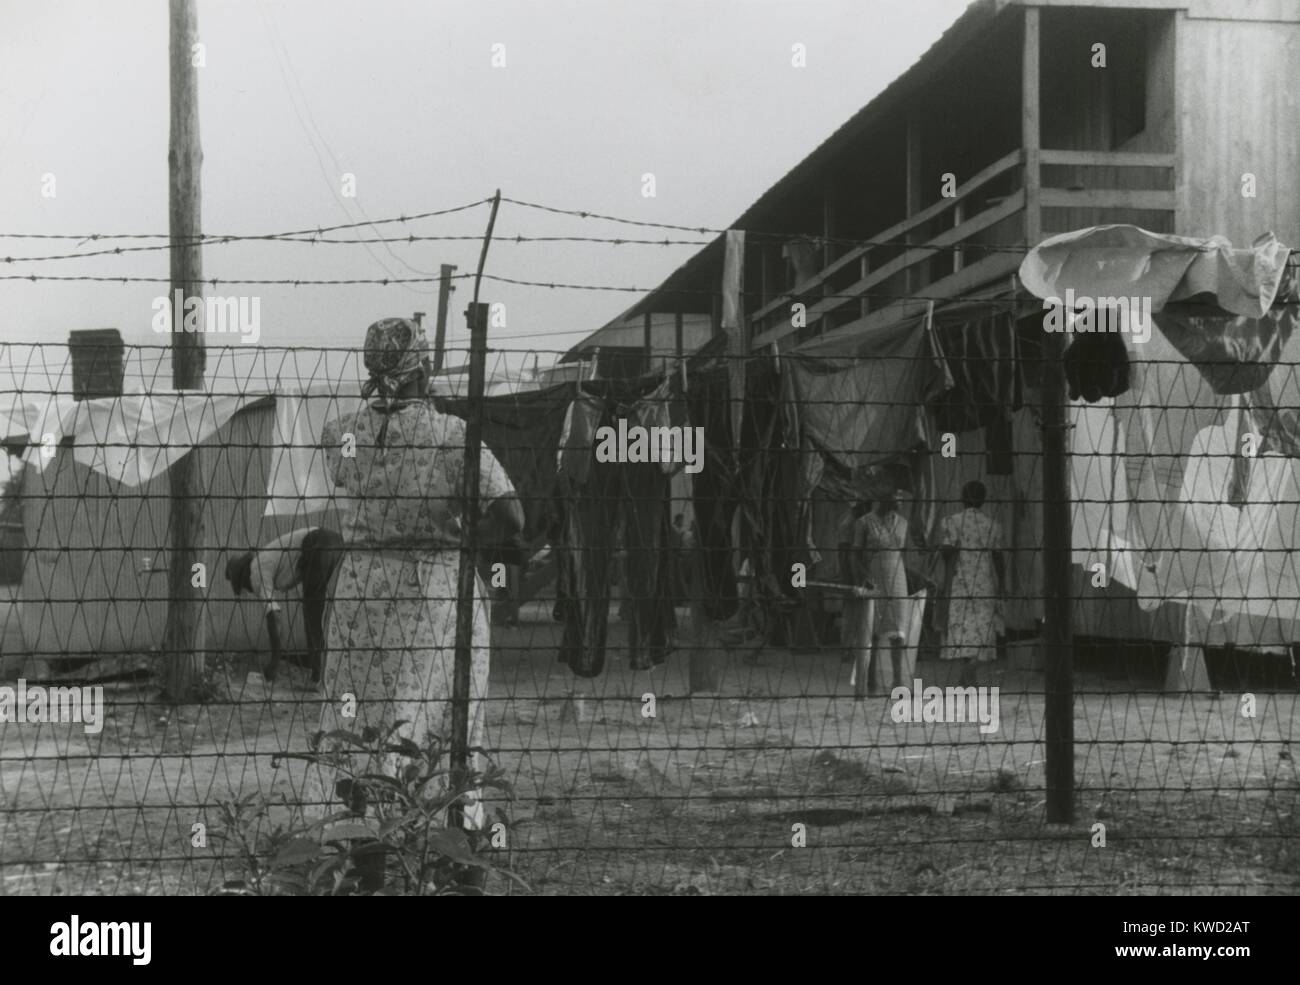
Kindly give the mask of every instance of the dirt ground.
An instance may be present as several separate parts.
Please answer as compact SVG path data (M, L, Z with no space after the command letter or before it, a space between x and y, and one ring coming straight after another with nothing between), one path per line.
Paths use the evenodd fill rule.
M856 702L838 651L798 653L774 649L711 649L723 672L717 694L689 696L684 655L652 671L630 671L615 622L607 672L595 681L579 682L555 658L557 629L544 605L533 605L518 628L495 628L488 742L515 787L508 849L498 854L539 894L834 894L849 893L1224 894L1293 893L1300 889L1299 783L1292 748L1297 696L1293 690L1256 694L1256 717L1241 715L1241 694L1162 695L1151 690L1157 682L1081 673L1076 680L1076 822L1046 824L1042 675L1000 672L1000 731L983 736L975 724L895 724L886 696ZM270 765L273 753L302 747L317 724L312 694L281 682L269 695L229 674L230 699L168 712L143 685L119 684L106 696L112 712L102 734L87 737L78 726L0 724L0 894L183 894L208 892L234 871L218 843L192 847L193 824L217 825L216 804L256 791L293 801L302 779L300 768ZM645 717L645 694L654 694L655 717ZM922 660L917 676L930 678L937 669Z

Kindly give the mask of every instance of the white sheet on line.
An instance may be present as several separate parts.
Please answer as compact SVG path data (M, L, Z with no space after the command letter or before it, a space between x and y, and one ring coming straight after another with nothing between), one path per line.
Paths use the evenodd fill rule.
M294 393L277 395L276 403L274 447L268 477L264 515L292 515L320 511L330 507L332 488L326 473L326 456L320 448L320 433L326 420L336 408L333 400L307 397Z
M127 486L141 486L162 473L187 452L210 437L248 403L262 395L214 395L203 393L140 395L77 401L68 396L51 397L31 428L26 462L41 471L54 459L42 450L52 442L56 447L67 435L73 438L73 459Z

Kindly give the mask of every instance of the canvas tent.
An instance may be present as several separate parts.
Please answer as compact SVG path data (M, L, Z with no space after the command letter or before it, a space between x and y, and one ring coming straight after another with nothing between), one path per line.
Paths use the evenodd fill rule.
M204 539L200 560L206 567L208 639L213 648L233 651L265 649L261 605L234 597L223 575L225 556L266 542L304 523L338 523L321 502L308 511L293 501L289 510L272 510L276 473L289 465L282 427L285 406L296 407L305 420L297 433L317 432L323 420L357 398L321 389L280 399L275 394L126 396L78 402L57 395L37 414L23 472L21 502L28 547L18 597L23 639L36 674L53 659L148 653L160 644L166 615L169 501L168 467L195 446L201 449ZM286 605L289 647L306 645L297 604ZM54 435L52 447L35 436Z
M27 549L18 599L24 643L30 658L38 661L117 654L146 654L160 645L166 616L170 466L195 447L201 449L204 539L200 560L206 568L208 640L213 651L265 650L263 608L256 600L235 597L223 575L226 558L308 524L339 525L338 508L326 475L320 437L324 422L361 405L359 383L283 384L272 373L246 373L229 392L137 394L77 401L64 392L14 401L12 411L0 418L8 440L26 440L21 498ZM498 402L511 400L500 391L523 391L520 399L546 394L517 374L513 387L503 373L493 386ZM289 648L306 646L298 605L291 599L285 608ZM250 384L253 375L269 376L274 382L262 389ZM439 376L431 390L456 390ZM345 380L352 361L350 356L340 372Z

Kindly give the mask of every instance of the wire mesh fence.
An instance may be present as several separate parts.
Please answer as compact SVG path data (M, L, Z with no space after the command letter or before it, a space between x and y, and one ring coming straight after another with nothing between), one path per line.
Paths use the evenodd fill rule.
M1070 421L1074 823L1047 824L1043 463L1039 409L1041 324L1012 299L957 319L929 316L881 344L731 357L722 338L690 356L645 360L635 376L605 379L591 362L539 368L533 352L491 350L484 397L469 396L465 372L437 374L424 392L362 389L372 374L359 348L209 348L207 391L177 394L162 347L0 345L0 418L7 455L0 561L0 876L5 894L304 891L297 865L324 859L310 844L391 844L415 815L422 850L459 865L488 860L490 891L525 893L943 893L1292 892L1300 881L1293 736L1297 682L1293 645L1300 586L1294 567L1296 362L1285 338L1252 386L1215 387L1216 362L1188 360L1154 333L1149 351L1072 343ZM469 663L471 776L449 765L459 539L485 510ZM166 651L169 581L182 562L201 603L201 652ZM202 533L190 559L172 544L173 470L186 459L197 469ZM452 877L407 866L405 841L368 875L414 892ZM479 510L465 503L464 420L482 422ZM193 667L187 694L159 691L169 660ZM514 494L523 523L494 525L488 504ZM442 825L452 803L463 807L465 841Z

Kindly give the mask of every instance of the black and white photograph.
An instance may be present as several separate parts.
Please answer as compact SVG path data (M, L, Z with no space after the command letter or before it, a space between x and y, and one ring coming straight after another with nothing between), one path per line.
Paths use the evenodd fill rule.
M1236 898L1300 892L1300 563L1300 0L49 0L0 0L0 897L138 897L128 915L175 896L702 896L1107 897L1087 939L1109 968L1162 956L1230 968L1263 953ZM22 950L144 966L168 934L65 905ZM1046 946L968 902L931 918L979 948ZM925 908L897 924L868 920L871 953L920 928ZM1154 898L1195 897L1214 905L1175 910Z

